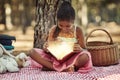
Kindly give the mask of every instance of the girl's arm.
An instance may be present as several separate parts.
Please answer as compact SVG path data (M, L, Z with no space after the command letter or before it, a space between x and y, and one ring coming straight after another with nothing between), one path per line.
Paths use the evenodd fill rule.
M77 27L76 30L76 34L78 42L78 43L80 46L81 47L84 49L86 49L86 46L83 33L82 29L79 27Z
M55 26L51 27L51 29L49 31L48 38L46 42L44 43L43 48L46 52L49 52L47 48L48 47L48 43L49 41L53 41L54 39L53 40L53 35L55 30Z
M56 28L55 24L52 28L51 26L51 30L50 28L48 36L48 41L53 41L54 40L53 36Z

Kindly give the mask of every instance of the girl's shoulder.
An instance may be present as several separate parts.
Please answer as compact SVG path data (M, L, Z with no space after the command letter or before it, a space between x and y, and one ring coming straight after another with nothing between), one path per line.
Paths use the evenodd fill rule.
M54 32L56 28L56 25L54 25L50 28L49 32Z
M49 30L49 34L48 38L49 42L51 40L53 40L53 36L56 28L56 25L53 25Z
M53 29L54 29L58 26L56 25L54 25L50 28Z
M78 26L76 26L76 32L78 33L82 33L82 29Z

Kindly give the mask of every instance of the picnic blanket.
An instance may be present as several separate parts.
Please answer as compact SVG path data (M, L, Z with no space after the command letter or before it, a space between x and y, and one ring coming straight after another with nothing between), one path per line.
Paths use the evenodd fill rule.
M13 73L0 74L0 80L120 80L120 64L116 64L118 65L114 65L103 67L93 67L93 70L90 72L86 73L70 72L64 72L48 71L41 71L41 69L37 68L33 68L29 67L25 68L21 68L21 70L19 72Z

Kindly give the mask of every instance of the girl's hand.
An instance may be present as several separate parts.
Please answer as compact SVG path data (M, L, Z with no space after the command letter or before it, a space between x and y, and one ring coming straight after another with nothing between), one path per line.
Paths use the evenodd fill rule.
M75 43L74 46L74 47L73 51L77 52L75 51L81 51L82 49L79 44Z
M48 48L47 50L48 44L48 42L45 42L43 46L43 50L47 52L49 52Z

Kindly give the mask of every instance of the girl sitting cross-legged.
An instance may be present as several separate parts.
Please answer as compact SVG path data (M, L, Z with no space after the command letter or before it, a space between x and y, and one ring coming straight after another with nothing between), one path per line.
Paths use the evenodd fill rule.
M48 40L46 40L48 41L44 44L43 49L34 48L30 51L29 56L30 56L33 63L36 62L43 67L41 68L43 69L47 68L49 70L53 70L61 72L62 71L71 71L86 72L90 71L92 68L92 64L91 57L90 53L86 50L86 46L85 45L83 33L80 27L74 25L75 16L75 12L73 8L70 3L65 1L65 2L62 3L58 10L57 15L57 24L51 27L50 31L49 32ZM71 55L73 56L71 56L65 60L61 62L51 55L49 54L50 52L49 53L47 46L48 48L49 44L47 42L54 41L58 41L56 40L65 41L74 42L74 53L76 53Z

